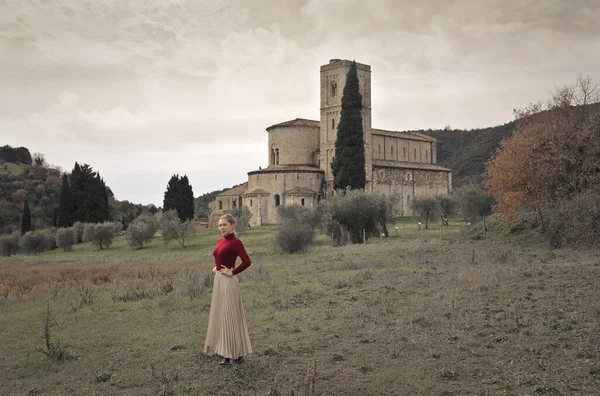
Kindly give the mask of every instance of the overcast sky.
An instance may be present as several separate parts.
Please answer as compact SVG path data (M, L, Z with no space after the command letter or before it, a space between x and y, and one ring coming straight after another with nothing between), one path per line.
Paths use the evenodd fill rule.
M171 174L188 174L196 196L248 180L246 172L267 166L267 126L296 118L319 119L319 67L333 58L353 59L372 66L373 127L384 129L473 128L500 125L513 120L513 109L548 98L556 87L574 83L578 73L600 79L600 1L591 0L217 0L0 0L0 145L24 146L45 155L49 163L70 171L76 161L89 164L102 175L118 199L160 206Z

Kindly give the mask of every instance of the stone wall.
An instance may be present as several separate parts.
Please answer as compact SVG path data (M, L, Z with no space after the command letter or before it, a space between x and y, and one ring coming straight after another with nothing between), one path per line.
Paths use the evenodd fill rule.
M269 162L269 166L276 165L296 165L301 164L318 166L319 134L319 127L297 126L287 126L285 127L274 127L268 131ZM276 164L274 153L275 149L279 156L278 164Z
M412 201L415 197L445 195L449 194L451 190L451 176L450 172L414 169L391 168L385 167L374 167L374 176L373 191L388 196L396 197L398 201L396 206L394 215L408 216L412 215Z
M304 199L305 206L312 207L316 207L318 199L317 195L319 192L322 184L323 176L322 172L315 170L280 171L274 170L262 170L248 173L248 192L244 199L244 204L253 213L251 225L270 224L277 223L276 207L282 205L301 204L301 200ZM284 193L297 187L307 189L315 192L315 195L291 196ZM269 195L260 195L268 192ZM258 190L257 194L251 193Z

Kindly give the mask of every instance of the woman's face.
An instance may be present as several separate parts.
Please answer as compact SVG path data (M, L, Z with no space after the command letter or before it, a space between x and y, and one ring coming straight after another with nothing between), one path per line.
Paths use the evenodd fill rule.
M227 221L223 219L222 218L219 222L219 229L223 236L226 236L234 232L235 228L235 226Z

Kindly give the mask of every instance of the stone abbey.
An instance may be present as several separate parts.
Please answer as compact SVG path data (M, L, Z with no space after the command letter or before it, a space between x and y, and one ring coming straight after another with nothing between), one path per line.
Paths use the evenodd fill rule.
M277 223L277 207L281 205L299 205L315 208L321 199L328 199L334 195L331 165L334 156L337 127L341 113L342 94L347 74L352 62L348 60L333 59L320 68L320 120L296 119L279 123L268 127L268 167L248 172L248 182L219 194L209 206L209 226L213 226L223 213L245 207L252 213L250 225L272 224ZM363 103L362 111L365 153L366 190L397 197L397 203L394 215L412 215L411 204L414 197L450 194L452 186L451 170L436 164L436 140L426 134L373 129L371 123L371 66L356 62L356 66Z

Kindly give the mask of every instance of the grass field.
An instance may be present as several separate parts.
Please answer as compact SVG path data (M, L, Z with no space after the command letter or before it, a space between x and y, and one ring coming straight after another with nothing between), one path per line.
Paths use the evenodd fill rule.
M24 171L22 166L18 164L7 162L5 163L0 165L0 175L5 174L19 175L23 173Z
M0 259L0 395L290 395L414 395L600 395L600 255L595 251L550 250L534 237L471 239L472 230L458 224L442 229L419 230L409 221L390 227L390 237L371 240L367 244L333 248L325 237L320 235L311 251L301 255L286 255L273 252L274 227L257 227L241 237L254 262L239 278L254 352L241 366L220 367L217 358L202 355L210 301L212 250L219 236L214 230L203 230L188 248L166 247L158 239L141 251L132 250L120 236L108 251L98 251L87 245L78 245L70 254L56 251L36 256L18 256ZM60 362L38 351L48 349L42 328L48 323L50 347L66 353Z

